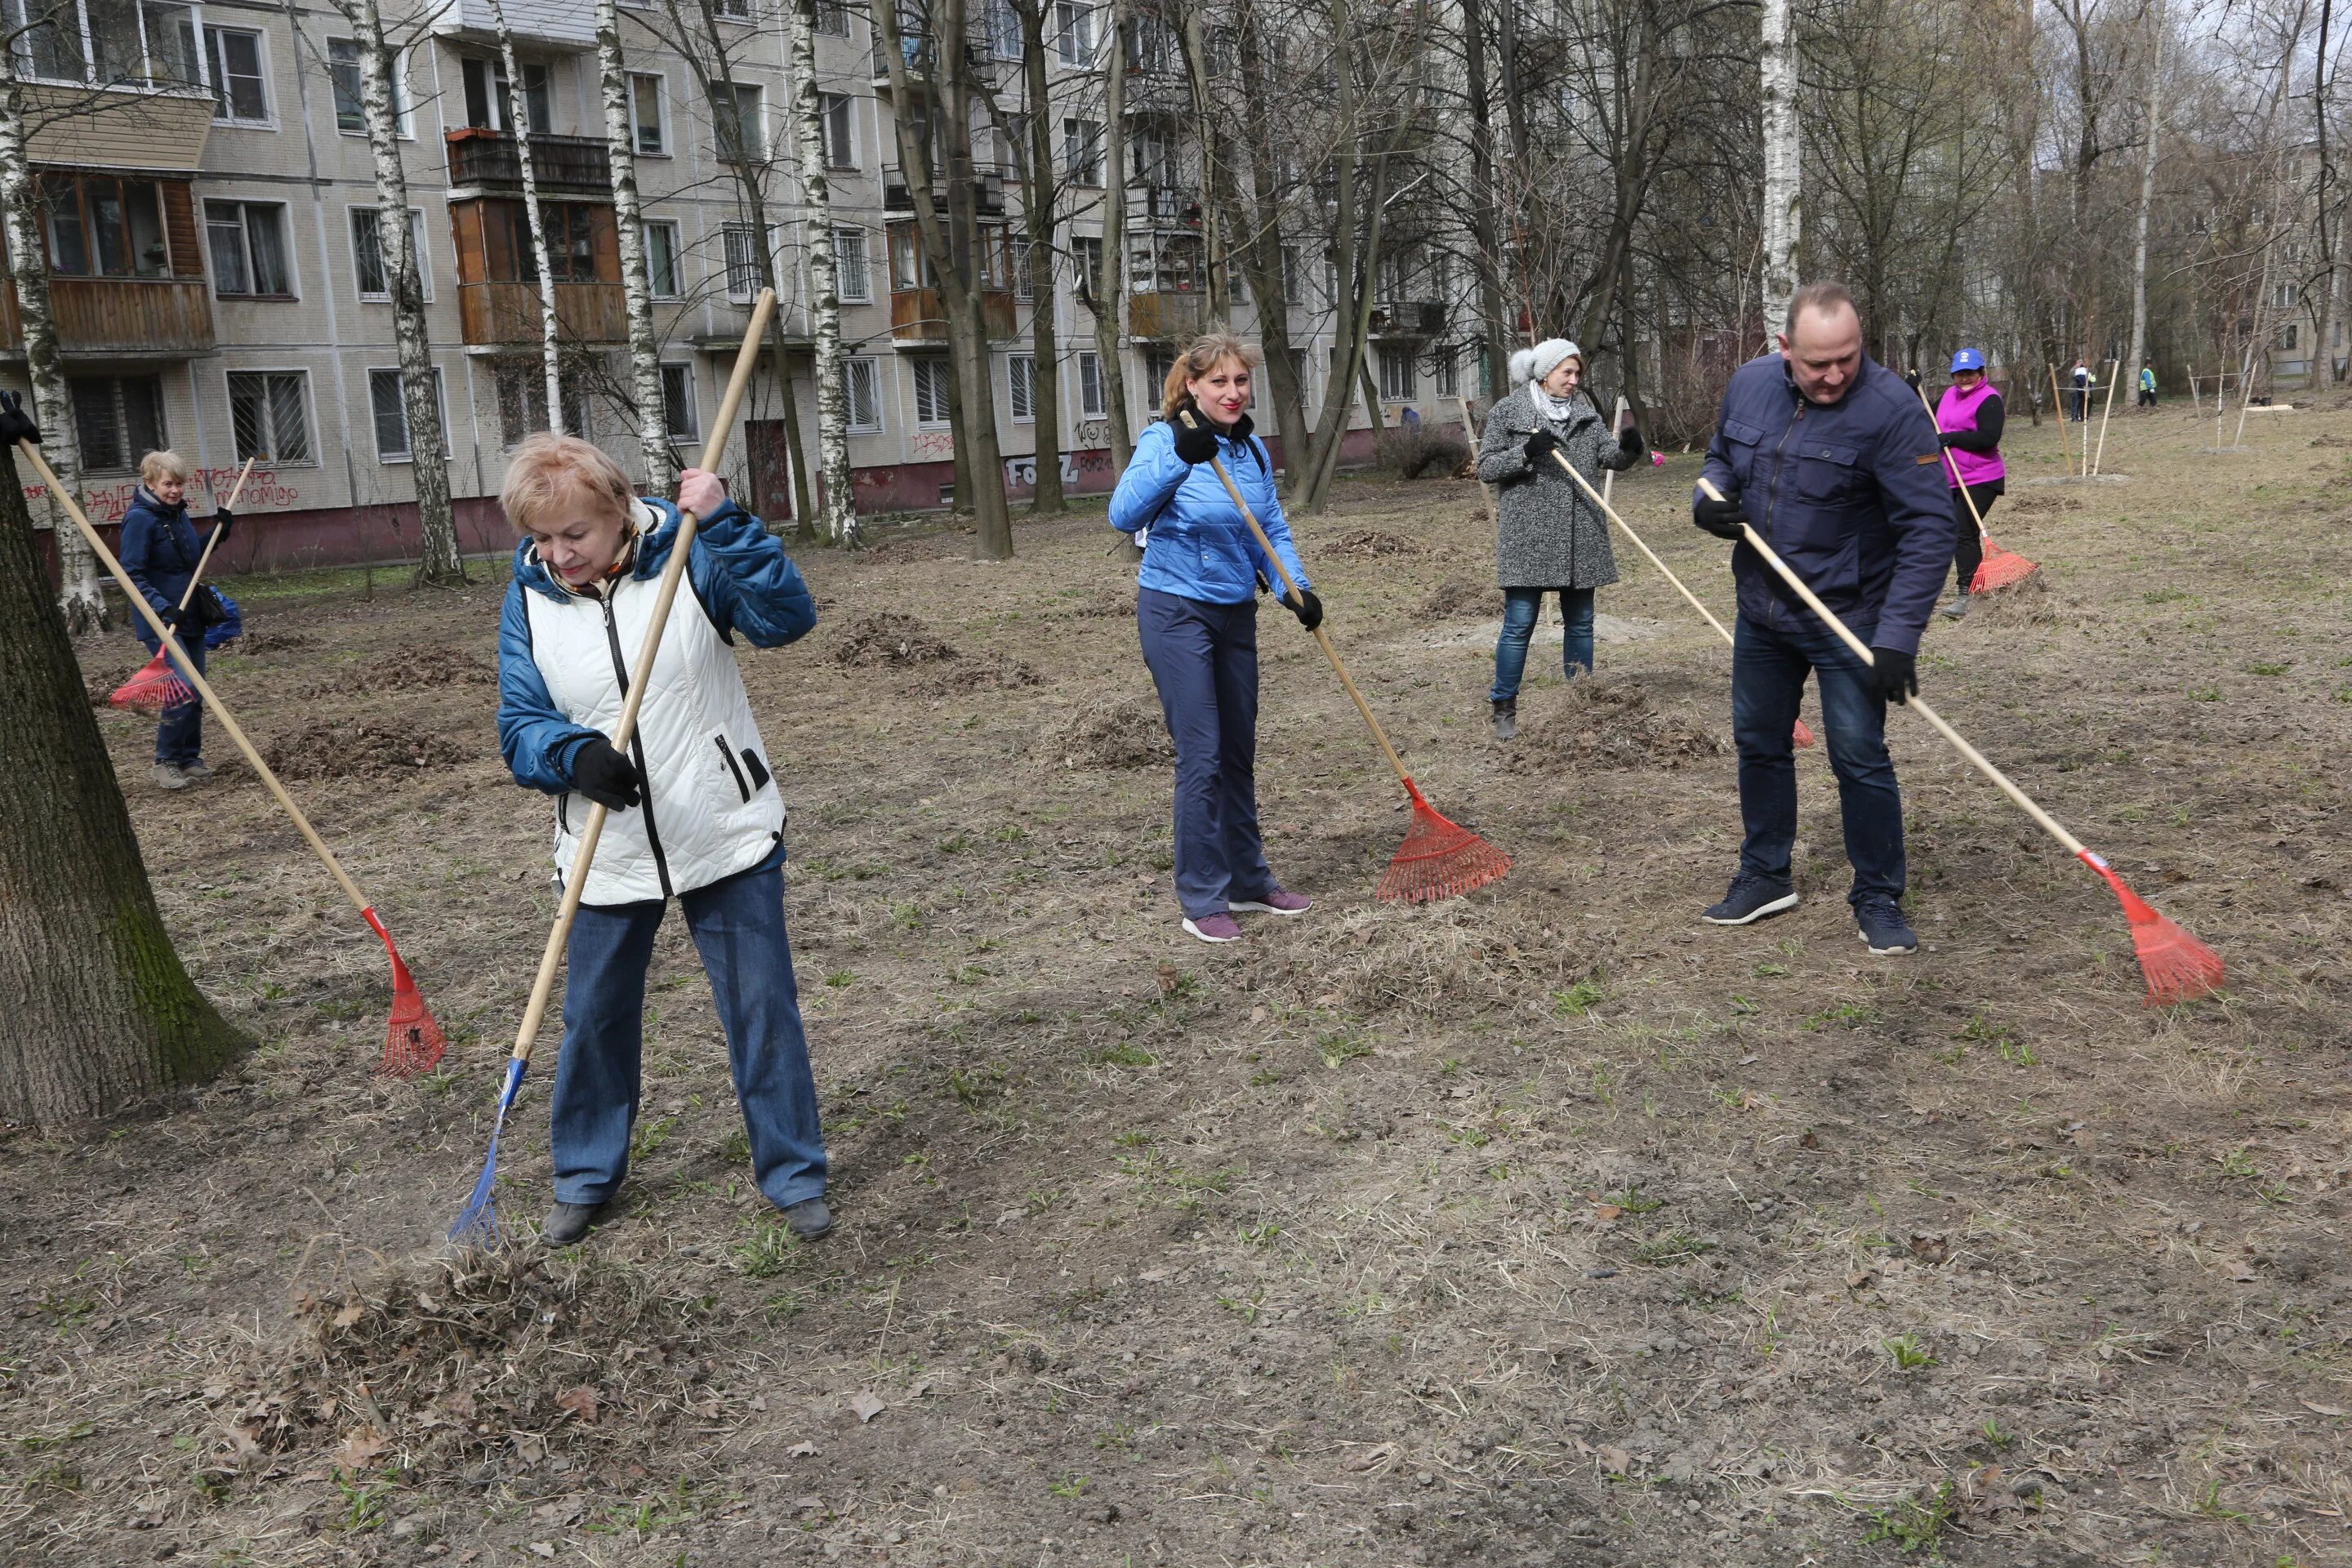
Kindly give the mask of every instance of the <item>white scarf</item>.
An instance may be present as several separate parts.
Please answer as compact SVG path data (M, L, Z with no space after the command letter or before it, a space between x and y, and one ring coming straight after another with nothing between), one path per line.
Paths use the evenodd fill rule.
M1575 407L1575 394L1566 398L1555 398L1539 383L1530 382L1528 385L1536 411L1549 416L1554 423L1566 424L1570 420Z

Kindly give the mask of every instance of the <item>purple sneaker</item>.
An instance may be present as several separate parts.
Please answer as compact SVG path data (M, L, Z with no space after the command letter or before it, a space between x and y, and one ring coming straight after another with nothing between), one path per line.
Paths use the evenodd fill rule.
M1229 912L1205 915L1197 920L1187 917L1182 923L1183 930L1204 942L1223 943L1241 940L1242 932Z
M1276 888L1260 899L1240 900L1230 902L1227 909L1235 912L1263 912L1284 916L1293 916L1305 913L1312 908L1312 901L1304 896Z

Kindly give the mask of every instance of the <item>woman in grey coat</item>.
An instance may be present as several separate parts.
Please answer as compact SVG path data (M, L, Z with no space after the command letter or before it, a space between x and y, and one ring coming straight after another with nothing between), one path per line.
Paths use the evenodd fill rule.
M1569 678L1592 669L1594 590L1618 580L1606 519L1551 455L1556 451L1597 488L1603 469L1623 469L1646 450L1639 432L1630 426L1613 438L1597 407L1579 391L1584 366L1581 353L1570 341L1554 339L1512 355L1510 369L1518 387L1492 409L1481 439L1477 476L1496 489L1498 583L1507 596L1490 700L1495 735L1507 742L1516 731L1517 700L1529 643L1546 592L1558 593L1565 623L1564 671Z

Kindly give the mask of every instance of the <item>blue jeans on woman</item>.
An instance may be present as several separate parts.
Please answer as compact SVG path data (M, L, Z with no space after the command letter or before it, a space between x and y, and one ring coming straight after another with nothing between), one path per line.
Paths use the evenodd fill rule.
M187 701L164 709L160 711L155 752L155 763L184 767L201 761L203 700L192 694ZM184 636L181 642L188 657L184 668L177 658L168 662L184 679L191 668L199 675L205 670L206 652L200 632L193 631ZM162 646L146 627L142 619L138 636L152 658Z
M1522 681L1528 647L1546 593L1557 592L1565 621L1563 656L1564 675L1571 680L1580 668L1587 676L1592 672L1594 653L1593 635L1595 590L1589 588L1505 588L1506 609L1496 653L1496 678L1488 699L1498 703L1515 699Z
M817 1098L806 1047L782 903L782 850L759 867L680 895L678 900L709 978L728 1043L732 1078L747 1129L756 1184L779 1210L825 1193L826 1166ZM654 940L667 902L657 900L580 908L569 938L563 1039L551 1093L552 1153L558 1202L595 1205L612 1196L625 1178L640 1098L646 978Z
M1227 605L1142 588L1138 595L1139 628L1143 655L1154 679L1177 757L1173 807L1173 872L1176 890L1185 919L1226 913L1230 903L1261 899L1277 887L1265 857L1255 796L1255 727L1258 691L1255 601Z

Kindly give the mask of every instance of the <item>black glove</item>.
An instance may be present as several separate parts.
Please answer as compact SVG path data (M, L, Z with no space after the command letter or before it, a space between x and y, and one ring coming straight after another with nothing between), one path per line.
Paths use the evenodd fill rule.
M1176 422L1174 437L1176 453L1186 464L1196 465L1210 461L1217 456L1218 443L1215 435L1204 423L1197 420L1189 421L1180 416Z
M215 591L209 585L201 585L176 612L175 632L184 639L200 637L208 626L220 624L226 619L226 606L221 604Z
M213 516L218 542L226 543L235 521L233 513L226 507L216 507Z
M1874 691L1885 701L1900 704L1918 692L1915 654L1874 646L1872 649L1873 663L1871 674Z
M1744 509L1737 497L1717 500L1702 495L1692 503L1696 527L1721 538L1736 542L1741 538L1745 519Z
M166 605L157 611L158 619L176 637L182 636L185 628L192 623L194 613L192 601L191 606L184 608L177 605Z
M1645 448L1645 443L1636 426L1628 426L1619 433L1618 444L1622 451L1632 456L1639 456Z
M1305 630L1312 633L1320 626L1324 617L1324 609L1318 596L1310 589L1300 589L1303 604L1286 593L1278 601L1297 618Z
M1563 444L1549 429L1539 427L1528 435L1524 445L1525 454L1531 464L1540 466L1549 453L1563 450Z
M632 762L616 749L601 734L585 742L572 753L572 769L574 787L593 802L615 810L637 806L641 797L639 776Z
M41 433L30 416L25 414L20 395L10 393L0 393L0 441L12 445L21 440L28 440L38 446L42 439Z
M1939 432L1939 446L1947 449L1956 446L1959 432Z
M1906 385L1916 394L1921 388L1922 384L1920 375L1916 369L1905 373L1904 379Z

